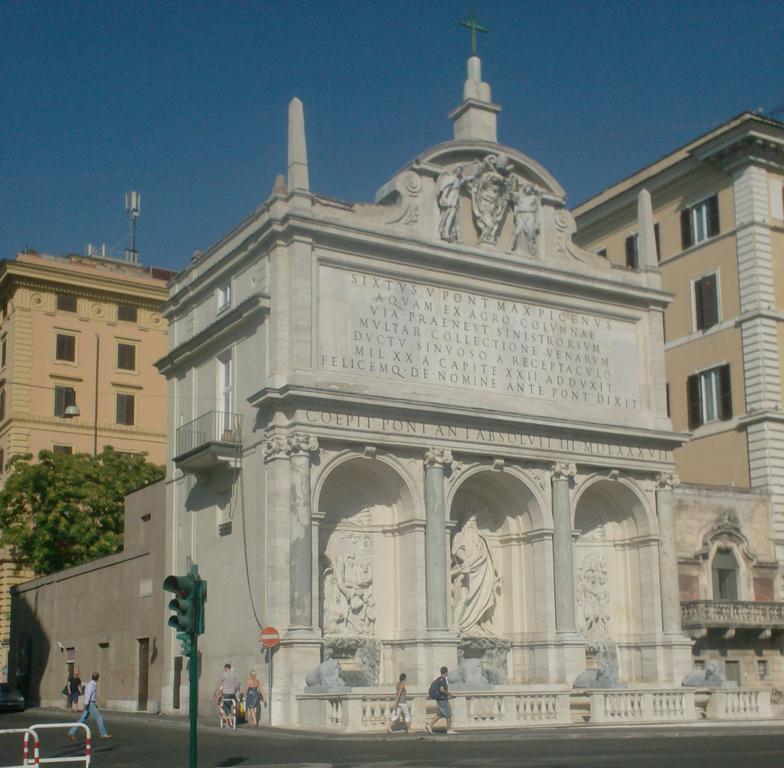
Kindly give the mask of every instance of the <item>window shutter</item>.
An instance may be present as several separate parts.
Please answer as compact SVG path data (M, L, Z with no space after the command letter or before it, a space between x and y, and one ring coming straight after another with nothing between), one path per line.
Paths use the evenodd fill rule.
M700 330L705 327L704 314L704 302L703 279L699 279L694 283L695 305L695 313L696 329Z
M720 230L719 218L718 195L714 195L706 201L707 207L708 236L711 237L718 235Z
M685 250L693 245L693 236L691 216L691 209L688 208L681 211L681 223L682 245L682 249Z
M732 418L732 399L731 392L730 365L721 366L719 375L720 387L720 420L728 420Z
M665 384L666 405L666 413L668 417L671 417L670 389L669 382Z
M625 241L625 250L626 266L633 269L637 268L638 264L637 243L637 239L636 235L629 235Z
M688 424L690 431L702 424L701 413L699 375L695 374L688 377L687 382L687 394Z
M701 280L702 307L703 317L703 328L709 328L718 323L718 303L716 274L712 274L705 277Z

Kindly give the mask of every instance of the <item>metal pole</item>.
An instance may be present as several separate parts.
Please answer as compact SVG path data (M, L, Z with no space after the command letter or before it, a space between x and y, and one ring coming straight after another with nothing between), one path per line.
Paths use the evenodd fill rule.
M94 412L94 438L93 455L97 457L98 433L98 403L99 397L98 393L99 379L100 343L100 335L96 334L95 381Z
M194 633L192 636L192 654L190 659L189 672L189 717L190 731L189 754L189 768L197 768L197 727L198 705L198 635Z
M268 726L272 728L272 685L273 681L272 674L272 666L273 648L266 648L267 662L267 692Z

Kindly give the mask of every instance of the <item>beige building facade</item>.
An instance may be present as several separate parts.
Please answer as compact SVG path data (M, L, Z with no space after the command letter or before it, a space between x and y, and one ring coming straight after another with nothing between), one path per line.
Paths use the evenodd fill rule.
M668 409L675 431L691 432L691 439L673 452L680 480L701 490L681 491L692 499L678 508L678 549L684 626L696 640L693 653L700 663L713 656L721 660L730 678L764 684L775 672L781 684L783 671L758 654L780 646L784 620L784 586L779 565L784 559L784 417L781 412L784 321L784 199L784 124L747 112L723 124L574 208L580 245L604 257L616 269L659 272L663 288L674 296L664 314L664 329ZM655 232L655 258L644 260L640 236L647 193ZM701 541L725 521L725 542L712 551ZM760 512L769 497L770 513ZM757 658L759 666L743 660Z
M42 450L76 453L99 453L108 444L120 452L147 453L149 460L161 464L165 461L166 385L152 364L167 348L167 323L160 311L167 294L166 285L173 273L119 260L76 255L50 256L27 251L0 263L0 484L5 480L9 458L18 454L37 454ZM6 555L0 562L0 676L7 674L6 665L9 636L8 591L12 585L33 578L33 572Z

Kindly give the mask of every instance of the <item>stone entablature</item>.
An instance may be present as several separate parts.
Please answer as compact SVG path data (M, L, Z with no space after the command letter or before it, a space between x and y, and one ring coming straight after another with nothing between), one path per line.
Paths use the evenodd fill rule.
M766 629L784 629L784 602L729 601L711 600L681 602L682 624L684 630L707 628Z

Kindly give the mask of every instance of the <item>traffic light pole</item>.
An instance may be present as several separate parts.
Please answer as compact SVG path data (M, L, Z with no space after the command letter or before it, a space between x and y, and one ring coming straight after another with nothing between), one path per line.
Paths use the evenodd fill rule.
M198 706L198 668L199 664L198 647L198 634L192 635L192 654L190 658L189 669L189 720L190 730L189 753L189 768L197 768L197 728Z

